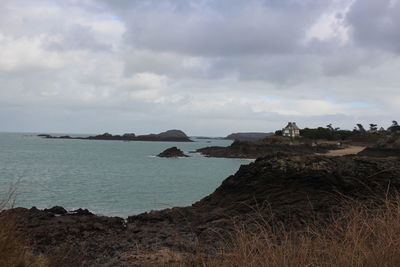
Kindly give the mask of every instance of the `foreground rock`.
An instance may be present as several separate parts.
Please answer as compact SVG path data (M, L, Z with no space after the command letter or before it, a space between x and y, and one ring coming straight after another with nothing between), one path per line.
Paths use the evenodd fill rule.
M166 142L164 141L171 142L193 142L183 131L179 130L169 130L158 134L141 135L137 136L133 133L126 133L122 135L113 135L109 133L105 133L100 135L85 137L58 136L53 136L46 134L42 134L38 135L39 137L53 139L69 139L92 140L105 140L128 141L161 141Z
M172 147L167 149L158 155L158 157L174 158L181 157L190 157L186 155L181 150L176 147Z
M128 248L125 222L122 218L112 217L96 216L84 210L68 213L61 207L56 207L43 211L33 207L32 209L17 208L0 212L0 224L10 221L14 224L18 232L27 239L27 245L33 248L35 253L43 253L48 256L59 254L63 256L65 266L69 266L69 259L72 263L76 258L94 263L97 262L107 262L115 256L119 248L123 247Z
M173 251L177 253L190 253L204 249L205 252L213 253L221 243L221 237L228 235L233 228L233 222L240 221L249 224L254 221L254 214L264 214L271 224L282 223L288 227L301 227L317 217L329 219L338 209L344 199L353 199L367 203L380 195L389 196L393 192L400 189L400 160L368 158L350 156L337 158L311 155L288 155L284 152L257 159L254 163L241 167L237 173L229 177L211 194L189 207L175 208L145 213L129 217L126 223L120 218L114 218L91 215L84 213L64 213L60 207L46 211L18 208L6 211L0 213L0 220L15 220L18 229L29 241L36 251L51 254L57 248L67 251L75 247L79 248L91 264L126 265L149 263L147 257L139 257L149 251Z
M400 189L400 162L395 160L385 160L350 157L339 157L335 158L320 156L290 156L283 154L278 154L259 159L255 162L241 167L236 174L227 178L215 192L189 207L168 209L162 211L146 213L128 218L128 229L142 229L137 235L139 239L143 240L154 231L158 241L167 245L173 245L168 237L177 236L186 241L178 245L182 247L191 245L197 238L211 250L218 242L217 232L222 234L232 228L233 220L245 221L254 219L254 213L265 212L272 222L276 223L281 222L288 226L293 225L298 227L317 217L329 218L338 208L344 199L354 199L362 201L369 201L380 195L384 195L388 192Z

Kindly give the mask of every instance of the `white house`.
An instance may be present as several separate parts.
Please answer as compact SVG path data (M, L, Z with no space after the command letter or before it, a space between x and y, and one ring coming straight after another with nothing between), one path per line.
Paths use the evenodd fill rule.
M288 137L292 137L292 138L301 136L300 135L300 130L298 126L297 126L295 122L288 122L288 125L284 128L282 130L282 135Z

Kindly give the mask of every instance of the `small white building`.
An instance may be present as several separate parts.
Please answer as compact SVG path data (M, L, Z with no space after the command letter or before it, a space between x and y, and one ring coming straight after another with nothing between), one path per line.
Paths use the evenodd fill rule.
M297 126L295 122L288 122L288 125L284 128L282 130L282 135L286 137L290 137L294 138L295 137L299 137L300 135L300 130L298 126Z

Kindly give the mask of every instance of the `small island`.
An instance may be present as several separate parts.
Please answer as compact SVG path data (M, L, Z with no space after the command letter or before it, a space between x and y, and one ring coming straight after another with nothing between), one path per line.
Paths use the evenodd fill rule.
M54 139L68 139L91 140L104 140L127 141L152 141L175 142L193 142L183 131L174 129L175 130L169 130L158 134L154 134L140 135L137 136L133 133L126 133L122 135L113 135L109 133L105 133L100 135L86 137L82 137L60 136L54 136L47 134L39 134L38 136L43 138Z

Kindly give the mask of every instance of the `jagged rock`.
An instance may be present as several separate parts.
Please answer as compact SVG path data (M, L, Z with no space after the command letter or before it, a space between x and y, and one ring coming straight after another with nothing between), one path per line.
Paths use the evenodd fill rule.
M11 221L15 227L16 232L24 237L26 242L37 251L52 255L55 251L60 250L66 255L77 257L83 257L86 261L90 261L92 266L96 266L95 261L109 259L117 255L118 249L122 246L128 247L126 233L126 226L123 219L116 217L107 217L91 215L87 215L86 212L77 212L73 217L69 214L54 215L65 208L57 207L56 212L43 211L36 208L27 209L25 208L16 208L0 212L0 224ZM76 253L71 254L75 249ZM77 254L82 252L82 256Z
M52 214L64 215L62 214L67 214L67 209L66 211L63 207L59 206L55 206L49 209L44 209L44 211L54 213Z
M69 214L74 215L95 215L92 213L87 209L85 209L79 208L79 209L71 211L71 213Z
M176 147L172 147L165 150L157 156L160 157L170 157L168 158L175 157L190 157L186 155L181 150Z

